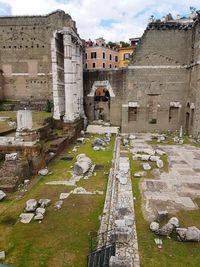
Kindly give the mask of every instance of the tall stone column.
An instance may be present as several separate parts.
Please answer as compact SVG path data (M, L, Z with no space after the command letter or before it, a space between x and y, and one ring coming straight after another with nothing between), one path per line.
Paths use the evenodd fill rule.
M65 93L65 109L64 122L73 122L75 119L73 107L73 99L74 101L73 92L73 87L74 89L73 82L74 84L73 77L73 72L72 53L72 36L69 34L65 34L63 35L64 53L64 73Z
M81 117L84 117L85 115L83 104L83 58L82 47L79 47L79 63L80 61L79 65L80 65L79 69L80 75L79 73L80 77L79 89L80 95L80 113Z

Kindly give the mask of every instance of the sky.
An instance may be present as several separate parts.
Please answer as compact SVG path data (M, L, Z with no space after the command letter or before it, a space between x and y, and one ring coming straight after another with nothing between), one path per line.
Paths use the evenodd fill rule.
M80 37L87 40L89 39L93 40L99 37L104 37L108 41L121 41L119 40L127 41L131 38L136 37L140 37L147 26L149 17L153 15L157 18L161 18L170 12L175 18L177 14L184 16L190 14L190 6L195 7L198 11L200 8L200 0L182 0L178 2L175 0L164 0L160 1L156 0L98 0L99 1L93 0L0 0L0 16L11 15L40 15L47 14L58 9L64 10L67 13L76 21L77 26Z

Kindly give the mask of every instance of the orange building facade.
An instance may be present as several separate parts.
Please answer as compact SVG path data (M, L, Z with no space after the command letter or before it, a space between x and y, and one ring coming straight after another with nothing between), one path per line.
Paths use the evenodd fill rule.
M86 43L85 52L85 69L98 69L113 68L117 68L118 66L118 49L116 48L111 48L106 44L104 38L100 38L95 40L95 42L90 41Z

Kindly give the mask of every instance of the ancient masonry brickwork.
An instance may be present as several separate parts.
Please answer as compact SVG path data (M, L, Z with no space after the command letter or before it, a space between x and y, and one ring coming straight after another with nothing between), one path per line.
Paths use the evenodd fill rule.
M66 122L72 122L83 113L82 69L82 42L78 34L74 22L69 15L59 10L45 16L27 16L5 17L0 17L0 99L22 100L29 100L30 102L45 101L48 99L54 101L54 118L58 120L63 115Z
M110 111L109 117L112 124L121 126L123 132L148 131L152 132L157 131L178 130L182 124L185 132L197 136L200 131L200 54L200 20L198 17L196 21L184 22L171 21L171 22L150 23L144 33L136 49L131 63L127 69L122 70L120 69L112 71L108 70L104 71L86 71L84 74L84 82L85 106L86 114L90 121L94 119L94 94L92 90L94 83L105 83L109 84L108 90L112 89L113 94L110 98Z

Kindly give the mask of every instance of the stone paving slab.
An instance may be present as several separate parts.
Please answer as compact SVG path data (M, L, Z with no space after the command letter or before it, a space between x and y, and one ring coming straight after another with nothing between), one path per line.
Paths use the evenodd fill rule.
M94 125L88 125L88 126L86 130L87 133L91 133L96 134L94 133L101 134L107 134L105 133L118 134L119 132L119 127L108 126Z
M200 149L197 148L190 145L163 145L157 144L156 148L163 150L167 154L169 162L169 172L167 173L160 171L156 177L158 179L141 179L141 189L143 198L144 210L145 215L148 219L152 219L152 213L159 210L159 208L164 208L169 211L177 211L181 209L197 209L198 207L193 199L196 197L200 196ZM136 149L139 147L151 148L153 147L146 143L148 139L148 134L141 135L136 135L138 139L133 140L132 144Z

